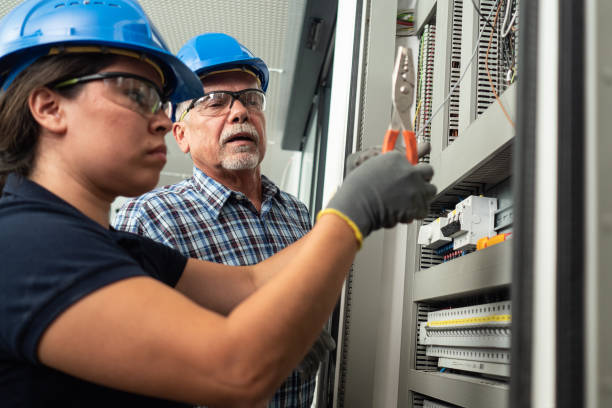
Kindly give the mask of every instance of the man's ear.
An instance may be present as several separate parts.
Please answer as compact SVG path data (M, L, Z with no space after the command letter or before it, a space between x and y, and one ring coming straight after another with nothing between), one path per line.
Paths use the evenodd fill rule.
M66 120L62 106L62 99L60 95L45 87L40 87L31 92L28 99L28 105L33 117L39 124L43 128L53 133L61 134L66 132L67 125Z
M186 126L184 122L181 121L173 123L172 128L173 135L179 147L183 153L188 153L190 150L189 144L185 134L186 132Z

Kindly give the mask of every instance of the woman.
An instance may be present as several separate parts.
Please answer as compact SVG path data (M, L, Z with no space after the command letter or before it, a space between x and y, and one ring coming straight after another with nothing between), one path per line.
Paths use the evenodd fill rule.
M0 68L3 93L0 97L0 175L7 176L0 205L0 256L4 262L0 275L0 396L3 406L178 406L182 403L249 407L263 403L302 358L319 333L335 303L346 274L361 241L372 230L424 216L435 189L430 183L431 167L411 167L398 152L372 159L350 174L309 235L265 262L251 267L230 267L189 259L151 240L109 229L108 213L115 196L136 196L154 187L167 157L163 138L172 124L167 115L168 99L175 102L201 96L201 86L197 77L169 53L138 4L131 0L59 3L46 0L30 0L17 7L0 22Z

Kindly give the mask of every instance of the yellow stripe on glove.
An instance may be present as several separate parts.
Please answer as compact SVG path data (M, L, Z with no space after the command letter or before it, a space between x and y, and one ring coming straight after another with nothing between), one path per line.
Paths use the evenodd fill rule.
M356 239L358 243L358 249L361 249L363 240L363 235L358 227L351 219L341 212L335 209L331 208L327 208L320 211L316 218L317 222L321 216L325 214L333 214L339 217L346 222L353 231Z

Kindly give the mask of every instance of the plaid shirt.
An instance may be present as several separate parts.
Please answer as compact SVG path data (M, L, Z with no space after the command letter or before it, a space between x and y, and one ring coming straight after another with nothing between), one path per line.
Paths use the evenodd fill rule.
M195 166L192 177L176 184L156 189L126 203L118 212L113 222L115 228L149 237L177 249L187 256L230 265L248 265L257 263L271 256L307 233L311 227L308 210L305 205L292 196L282 191L266 177L262 176L262 205L260 214L243 193L233 191L209 177ZM270 401L269 407L310 407L313 401L316 374L308 379L294 371Z

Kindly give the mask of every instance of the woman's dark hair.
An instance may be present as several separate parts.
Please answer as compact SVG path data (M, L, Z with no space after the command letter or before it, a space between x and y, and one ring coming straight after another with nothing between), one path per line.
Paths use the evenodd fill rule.
M110 55L90 54L68 54L64 55L45 57L35 62L18 75L14 81L6 91L0 94L0 193L3 188L7 175L13 172L27 177L32 169L35 157L35 152L40 130L39 125L34 119L28 105L29 94L35 89L57 81L74 78L95 73L112 64L118 57ZM82 86L74 86L59 90L65 97L73 97L77 95Z

